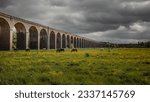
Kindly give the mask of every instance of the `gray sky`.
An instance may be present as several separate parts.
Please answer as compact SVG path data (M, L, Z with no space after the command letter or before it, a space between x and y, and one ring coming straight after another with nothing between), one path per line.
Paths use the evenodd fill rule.
M0 10L6 13L19 17L39 23L62 30L70 32L99 41L107 41L114 42L129 43L141 41L146 41L150 40L150 0L0 0Z

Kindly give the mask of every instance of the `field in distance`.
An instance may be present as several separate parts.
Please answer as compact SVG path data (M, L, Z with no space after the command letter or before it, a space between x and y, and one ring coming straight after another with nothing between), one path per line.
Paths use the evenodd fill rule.
M57 53L53 50L47 50L39 51L35 50L29 52L21 51L0 51L0 84L10 85L12 84L19 85L17 84L34 85L52 85L73 85L71 84L80 85L112 85L116 84L123 85L129 85L133 84L140 85L147 84L145 85L150 85L150 49L146 48L133 48L127 49L129 48L101 49L78 49L78 52L70 52L69 48L65 52Z

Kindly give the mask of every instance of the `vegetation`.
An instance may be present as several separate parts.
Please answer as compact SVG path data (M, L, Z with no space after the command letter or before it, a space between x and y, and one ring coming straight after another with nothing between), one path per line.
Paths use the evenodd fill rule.
M148 42L142 42L134 43L122 44L118 44L106 42L98 42L100 43L96 46L100 47L105 48L103 47L109 48L107 47L112 48L150 48L150 41L146 41Z
M78 49L78 52L72 52L71 54L70 50L66 50L65 52L57 53L53 50L43 51L32 51L28 52L22 51L16 51L12 52L8 51L4 51L0 52L0 84L25 84L29 85L36 84L36 85L41 84L47 84L60 85L70 84L68 85L76 84L80 85L85 84L90 85L88 84L101 85L118 84L122 85L135 84L141 85L142 84L150 84L150 49L142 48L133 49L133 48L129 49L125 48L105 49L101 48L103 49Z

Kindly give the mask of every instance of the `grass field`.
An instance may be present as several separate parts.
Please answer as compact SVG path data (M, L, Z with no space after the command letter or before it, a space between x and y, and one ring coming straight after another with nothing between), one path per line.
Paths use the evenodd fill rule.
M80 85L84 84L85 85L110 85L115 84L124 85L139 84L137 85L146 84L150 85L150 49L131 49L124 48L120 49L78 49L78 53L74 52L71 53L69 49L63 53L57 53L53 50L43 51L32 51L28 52L22 51L11 52L7 51L1 51L0 54L0 84L19 84L32 85L45 84L50 85L48 84L59 85L70 85L75 84Z

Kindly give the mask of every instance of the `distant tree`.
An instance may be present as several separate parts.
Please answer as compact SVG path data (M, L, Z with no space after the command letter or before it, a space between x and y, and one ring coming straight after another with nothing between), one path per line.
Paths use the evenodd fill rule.
M145 43L145 47L150 48L150 41L146 42Z

